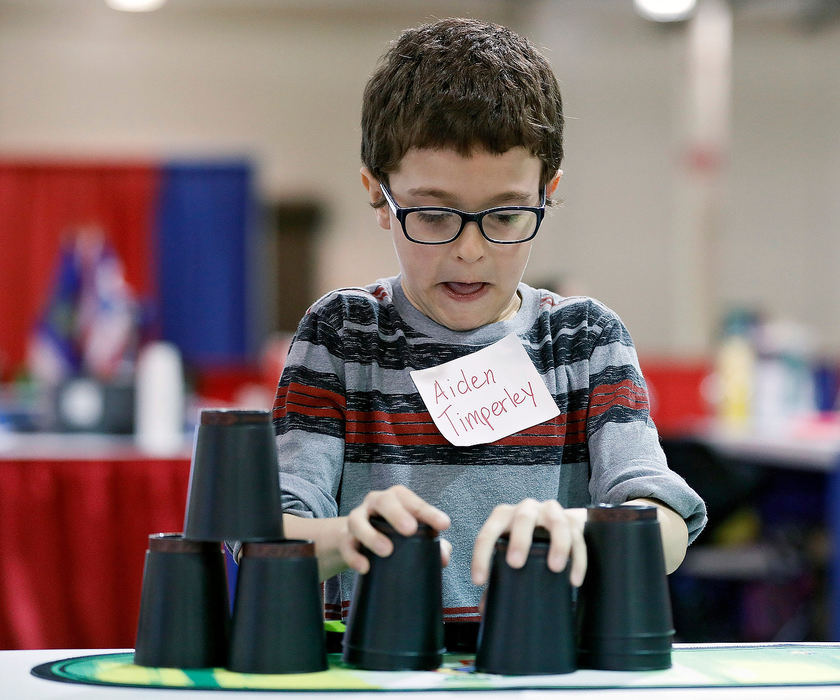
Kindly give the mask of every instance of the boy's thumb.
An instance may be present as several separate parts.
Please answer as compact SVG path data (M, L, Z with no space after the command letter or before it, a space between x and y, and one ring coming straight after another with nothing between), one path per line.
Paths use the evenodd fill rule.
M444 567L448 565L451 557L451 553L453 548L452 543L442 537L440 540L441 550L441 560Z

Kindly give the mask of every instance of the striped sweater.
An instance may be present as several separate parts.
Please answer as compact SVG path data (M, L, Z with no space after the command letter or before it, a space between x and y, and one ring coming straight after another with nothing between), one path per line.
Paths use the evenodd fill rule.
M306 517L346 516L372 490L402 484L449 515L453 526L443 534L453 545L452 559L443 576L445 620L477 620L480 590L471 583L469 571L473 544L479 529L496 505L529 499L555 499L568 508L597 503L620 503L633 498L655 498L685 517L692 541L706 520L704 502L666 464L649 411L647 393L631 338L617 315L595 300L583 297L565 298L520 284L521 307L514 318L469 331L453 331L425 317L407 299L396 276L363 288L338 289L313 304L299 325L280 381L274 410L284 511ZM490 444L461 447L452 446L439 433L414 386L409 371L434 366L481 349L512 333L518 336L560 410L558 417ZM326 617L346 616L354 578L348 570L326 584L325 595Z

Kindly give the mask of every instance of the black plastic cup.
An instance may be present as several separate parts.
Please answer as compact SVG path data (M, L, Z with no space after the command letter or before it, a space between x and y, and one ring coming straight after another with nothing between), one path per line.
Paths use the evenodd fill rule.
M589 506L584 531L588 554L588 568L578 601L578 663L580 667L607 670L651 670L669 668L674 631L660 530L655 507L641 505Z
M441 665L443 657L442 593L440 540L437 532L427 525L420 524L416 533L408 537L401 535L382 518L373 516L371 523L393 541L394 549L390 556L383 558L367 550L363 550L371 563L367 574L357 575L343 645L343 659L348 664L368 670L433 670Z
M576 646L571 585L569 580L570 564L561 572L552 572L546 563L551 537L545 529L537 528L534 533L531 548L525 565L519 569L511 568L505 560L509 543L509 535L504 535L497 541L491 566L484 612L479 631L478 647L475 664L478 671L510 675L562 674L574 671L576 667Z
M283 539L282 514L278 464L274 433L269 412L256 410L206 409L201 412L200 423L196 430L183 534L191 539L213 541L233 540L246 541L275 541Z
M134 657L134 663L143 666L189 668L222 667L226 663L229 634L228 597L224 557L219 543L191 541L176 533L150 534L146 554Z
M287 540L273 543L247 543L243 545L234 606L228 669L239 672L283 674L323 671L327 669L323 617L314 543L304 540Z

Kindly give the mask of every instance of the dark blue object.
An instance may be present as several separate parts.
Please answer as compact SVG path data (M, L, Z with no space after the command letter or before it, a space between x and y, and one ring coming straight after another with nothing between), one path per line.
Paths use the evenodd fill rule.
M163 168L158 216L158 260L161 332L164 339L175 343L180 349L186 362L194 366L204 366L240 361L247 356L249 349L249 309L247 287L248 251L254 216L252 170L250 164L243 162L197 163L170 163Z

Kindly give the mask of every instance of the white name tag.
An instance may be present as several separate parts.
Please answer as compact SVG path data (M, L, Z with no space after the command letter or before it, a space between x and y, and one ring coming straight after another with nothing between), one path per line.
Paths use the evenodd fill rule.
M559 415L560 411L517 336L509 335L496 343L469 355L428 369L411 371L411 377L438 429L449 442L460 447L493 442Z

